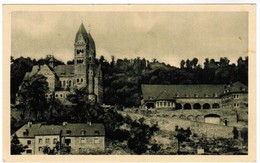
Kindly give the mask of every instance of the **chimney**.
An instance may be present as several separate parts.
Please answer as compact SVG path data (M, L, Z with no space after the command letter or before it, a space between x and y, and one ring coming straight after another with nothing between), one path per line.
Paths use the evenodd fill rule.
M32 125L32 122L29 121L28 124L29 129Z
M66 126L68 123L69 122L63 122L63 126Z

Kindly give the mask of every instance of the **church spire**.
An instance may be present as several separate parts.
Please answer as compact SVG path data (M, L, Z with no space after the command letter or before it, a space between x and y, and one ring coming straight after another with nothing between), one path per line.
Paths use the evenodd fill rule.
M77 32L75 40L75 45L79 39L80 41L80 37L83 37L83 39L85 42L86 43L87 43L89 39L88 38L88 34L86 29L85 28L84 24L82 22Z

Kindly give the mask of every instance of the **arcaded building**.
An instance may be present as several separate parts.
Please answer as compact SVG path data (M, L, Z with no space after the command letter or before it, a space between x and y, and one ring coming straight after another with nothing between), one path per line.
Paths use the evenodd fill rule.
M90 33L88 33L82 23L79 28L76 34L74 44L74 64L70 65L62 65L54 66L53 56L49 56L49 64L41 65L37 65L33 66L32 71L25 74L24 80L30 80L31 77L38 74L43 75L48 78L47 79L49 90L46 94L47 99L54 97L58 99L65 105L70 105L70 102L66 98L69 93L73 92L73 90L78 89L85 87L87 88L88 96L88 102L93 103L103 104L103 80L102 76L101 65L97 63L96 58L96 48L95 43Z
M194 109L209 109L232 108L248 108L248 90L247 86L239 82L227 85L142 85L142 95L143 97L142 104L148 108L164 108L166 107L176 109L187 109L185 110Z

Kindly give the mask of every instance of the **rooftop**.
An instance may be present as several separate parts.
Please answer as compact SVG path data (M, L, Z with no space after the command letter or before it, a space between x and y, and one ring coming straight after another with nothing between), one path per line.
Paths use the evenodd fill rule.
M173 100L171 99L186 97L184 98L191 97L209 97L207 98L213 97L217 98L224 94L225 93L236 92L240 92L242 91L247 92L247 86L239 82L237 82L230 85L142 85L141 87L144 101L145 100ZM230 91L224 91L228 89Z
M39 123L35 124L28 122L28 124L23 125L21 128L16 131L16 134L20 139L21 137L26 138L30 138L41 135L41 136L48 135L52 135L71 136L104 136L105 134L104 124L94 123L93 124L87 123L68 123L64 122L63 124L59 125L55 125L43 124Z

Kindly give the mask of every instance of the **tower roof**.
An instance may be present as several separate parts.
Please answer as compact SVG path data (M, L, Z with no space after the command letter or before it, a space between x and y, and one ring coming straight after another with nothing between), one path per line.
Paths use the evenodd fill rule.
M81 24L76 35L75 39L75 43L77 42L81 34L86 44L92 48L93 48L94 52L95 50L95 43L90 33L87 32L86 28L85 28L83 23L81 23Z
M76 43L80 35L82 35L82 36L86 43L88 43L89 37L89 36L85 28L83 23L81 23L81 24L76 35L75 42Z

